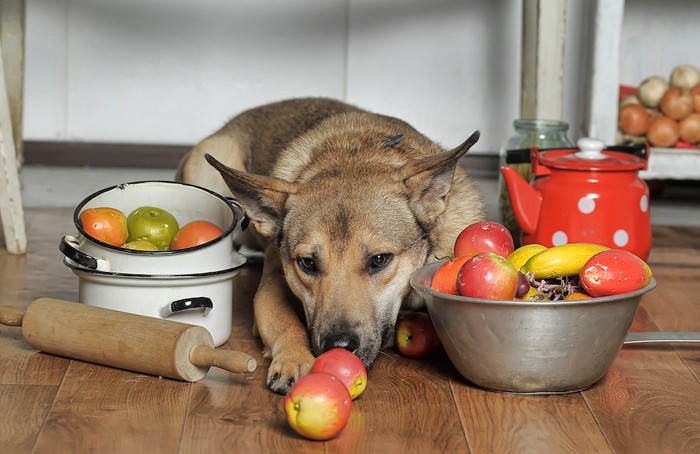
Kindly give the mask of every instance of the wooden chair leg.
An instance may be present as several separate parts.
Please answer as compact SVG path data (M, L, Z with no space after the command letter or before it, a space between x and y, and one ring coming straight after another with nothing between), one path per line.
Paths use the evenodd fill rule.
M17 165L15 143L13 136L7 91L5 80L1 45L0 48L0 221L2 222L6 248L11 254L25 254L27 243Z

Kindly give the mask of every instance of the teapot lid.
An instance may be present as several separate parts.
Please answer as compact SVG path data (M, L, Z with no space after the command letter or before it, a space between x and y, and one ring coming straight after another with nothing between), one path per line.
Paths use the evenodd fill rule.
M553 150L540 153L538 158L539 164L551 168L571 170L616 171L627 171L638 170L646 168L646 160L631 154L605 150L605 145L602 140L591 138L582 138L577 141L578 151L570 149L562 150Z

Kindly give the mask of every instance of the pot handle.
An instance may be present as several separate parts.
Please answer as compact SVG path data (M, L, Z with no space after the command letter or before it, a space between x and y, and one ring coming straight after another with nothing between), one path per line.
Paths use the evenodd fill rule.
M211 299L207 297L194 297L190 298L187 298L174 301L160 308L160 316L164 319L173 314L187 310L198 309L202 309L202 317L206 316L213 308L213 303Z
M226 199L240 211L241 215L240 225L241 227L241 231L245 231L249 225L250 221L249 217L246 215L245 210L239 202L233 197L226 197Z
M68 258L82 267L93 270L106 271L110 271L111 268L109 262L105 260L96 258L83 252L78 249L79 240L75 236L64 235L59 243L59 250Z

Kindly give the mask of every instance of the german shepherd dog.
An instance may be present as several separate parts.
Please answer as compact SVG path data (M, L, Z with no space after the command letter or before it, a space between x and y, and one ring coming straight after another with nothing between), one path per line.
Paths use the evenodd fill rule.
M236 198L244 208L254 231L242 241L255 241L265 254L262 274L254 300L255 334L261 337L266 358L271 358L266 384L274 391L284 395L298 378L309 372L316 355L340 346L356 353L368 367L382 348L393 343L394 327L400 308L417 309L422 301L410 290L409 275L424 263L452 255L455 238L466 225L484 219L484 208L479 192L457 162L480 137L477 131L462 144L447 151L418 132L406 122L329 99L313 98L282 101L245 111L196 146L181 160L176 179L205 187Z

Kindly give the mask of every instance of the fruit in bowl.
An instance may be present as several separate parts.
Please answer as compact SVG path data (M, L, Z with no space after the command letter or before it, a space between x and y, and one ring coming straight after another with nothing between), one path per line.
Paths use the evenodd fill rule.
M652 290L656 284L652 277L647 287L628 293L595 298L574 291L569 299L551 288L546 289L545 298L501 300L468 297L437 292L430 287L434 272L444 263L439 261L421 267L412 274L410 281L412 287L424 296L427 308L443 348L457 370L465 379L481 388L508 392L546 394L567 393L585 389L603 377L617 355L632 324L642 295ZM556 299L550 299L546 293L556 294ZM560 288L561 284L546 284Z
M196 220L188 223L181 227L175 234L170 245L170 249L175 250L190 248L207 243L221 236L223 232L218 226L211 222L204 220Z
M179 225L177 220L171 213L161 208L150 206L141 206L132 211L127 217L128 241L144 240L155 244L158 250L168 250L172 240L179 229Z
M93 238L113 246L120 246L128 239L127 219L126 215L121 211L115 208L107 207L95 207L82 210L79 216L79 222L86 234Z
M125 249L144 251L159 251L156 245L148 241L144 240L133 240L135 241L128 242L120 246Z
M506 258L493 252L481 252L464 263L459 271L457 278L457 290L459 295L472 297L505 300L510 300L514 298L518 289L519 281L518 272Z
M500 267L502 275L511 276L515 269L512 262L521 263L517 272L518 289L514 298L495 299L487 295L463 296L461 291L447 293L436 288L435 275L449 263L448 259L425 265L414 272L410 279L411 286L424 296L429 313L443 348L459 373L467 380L482 388L508 392L544 394L570 393L587 388L602 378L616 357L632 324L642 295L654 289L656 284L648 265L632 253L587 243L574 243L550 248L526 246L509 254L511 269ZM462 266L469 266L470 258ZM481 285L477 279L473 286Z
M591 243L571 243L549 248L538 244L528 244L514 250L503 247L500 254L494 251L492 238L495 232L503 232L490 221L488 229L480 222L466 227L455 242L455 250L469 238L469 247L460 250L476 253L473 257L466 256L456 257L442 263L432 277L431 288L442 293L488 299L535 301L571 300L577 297L567 298L571 294L580 294L591 297L599 297L631 292L644 288L650 282L652 275L651 269L642 259L629 252Z

